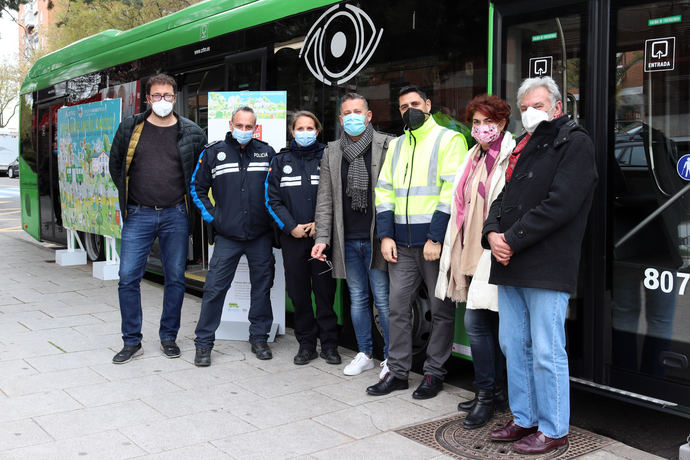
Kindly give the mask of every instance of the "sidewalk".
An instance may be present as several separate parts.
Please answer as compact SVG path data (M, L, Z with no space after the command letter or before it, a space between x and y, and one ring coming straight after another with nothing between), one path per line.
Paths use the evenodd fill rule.
M377 398L366 395L365 387L376 382L379 367L355 377L343 376L342 369L355 353L341 348L344 364L332 367L319 358L309 365L297 367L291 361L298 348L291 331L272 345L274 360L258 361L244 342L218 341L210 368L195 368L193 333L202 299L186 295L178 343L183 351L182 359L166 359L160 353L157 333L163 286L142 281L144 356L128 364L115 366L110 359L122 347L116 281L101 281L91 277L91 266L72 268L55 266L54 251L15 234L0 233L0 446L0 459L144 458L148 459L313 458L319 459L400 458L431 459L454 458L395 433L394 429L455 415L457 403L473 396L467 391L447 385L438 397L422 402L410 397L422 376L412 375L409 390ZM592 459L644 459L659 458L615 442L579 458Z

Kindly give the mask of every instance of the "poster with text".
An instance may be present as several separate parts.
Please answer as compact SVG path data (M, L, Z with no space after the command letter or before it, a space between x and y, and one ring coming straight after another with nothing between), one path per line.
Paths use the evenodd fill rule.
M242 106L252 107L257 116L257 125L254 136L272 146L276 152L286 145L287 109L286 111L287 97L286 91L242 91L238 92L209 92L208 97L208 141L224 140L227 133L230 129L229 125L233 111Z
M109 159L111 143L121 119L121 99L114 99L61 108L58 111L58 170L63 226L69 229L119 238L122 219L119 207L118 192L109 172Z

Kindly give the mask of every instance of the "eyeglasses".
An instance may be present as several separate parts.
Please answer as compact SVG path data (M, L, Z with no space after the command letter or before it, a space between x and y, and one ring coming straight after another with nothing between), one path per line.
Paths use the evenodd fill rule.
M174 100L175 96L174 94L168 94L170 93L162 95L160 94L151 94L150 97L152 101L157 102L161 100L161 99L165 99L166 101L171 102Z
M331 261L327 259L323 261L329 268L326 270L319 273L317 274L322 275L329 272L329 271L333 270L333 266ZM307 261L318 260L320 259L312 258L311 258Z

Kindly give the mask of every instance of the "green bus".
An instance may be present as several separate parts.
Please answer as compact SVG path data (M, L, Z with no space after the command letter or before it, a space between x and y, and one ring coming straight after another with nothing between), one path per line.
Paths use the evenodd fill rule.
M201 3L126 32L108 30L41 58L32 68L21 89L20 149L22 225L36 239L65 243L66 232L61 224L56 149L57 108L120 96L124 115L145 111L143 89L147 77L162 71L176 77L179 89L175 111L207 128L209 91L286 90L288 114L302 108L314 112L324 123L322 142L339 136L338 101L345 92L356 91L368 99L375 129L396 135L403 131L395 97L402 86L415 83L430 95L434 117L442 124L465 133L464 108L474 95L490 91L508 100L514 111L509 127L512 133L522 132L514 94L523 77L549 75L559 83L568 115L587 129L595 142L600 180L583 247L579 287L570 304L566 327L573 384L665 410L690 416L690 305L684 292L690 265L690 202L686 180L676 168L690 149L690 0L643 1L637 0L468 1L362 0L216 0ZM197 217L190 242L188 279L191 286L202 286L207 262L207 230ZM422 354L431 325L426 291L422 289L414 303L415 352ZM457 310L454 355L469 356L461 306ZM102 257L103 242L98 235L83 234L90 259ZM155 248L149 259L152 271L159 265Z

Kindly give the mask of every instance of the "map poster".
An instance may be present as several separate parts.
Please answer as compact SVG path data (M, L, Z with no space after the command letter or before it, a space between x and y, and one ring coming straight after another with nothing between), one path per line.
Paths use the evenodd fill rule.
M257 125L254 136L272 146L276 152L286 145L287 115L287 91L240 91L238 92L209 92L208 97L208 141L211 142L225 139L226 134L230 129L229 124L233 110L242 106L249 106L254 110L257 116Z
M58 170L63 226L69 229L118 238L121 233L122 216L119 208L118 193L109 173L109 159L111 143L121 119L121 99L113 99L66 107L58 109Z

